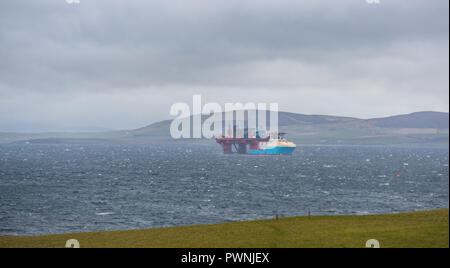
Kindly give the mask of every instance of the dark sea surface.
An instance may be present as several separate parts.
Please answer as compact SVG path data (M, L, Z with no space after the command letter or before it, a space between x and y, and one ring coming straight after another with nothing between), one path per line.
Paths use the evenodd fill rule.
M298 147L292 156L222 155L219 145L0 145L0 235L30 235L144 228L217 223L223 222L271 218L277 213L281 216L293 216L306 215L309 208L313 215L378 214L444 208L449 208L449 148L344 147Z

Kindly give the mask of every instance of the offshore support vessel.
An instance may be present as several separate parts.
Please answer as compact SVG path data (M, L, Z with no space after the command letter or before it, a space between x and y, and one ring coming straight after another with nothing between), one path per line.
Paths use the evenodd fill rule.
M271 137L261 138L257 132L256 137L248 137L248 134L245 134L243 138L226 137L224 136L216 138L216 142L222 146L224 154L230 154L235 153L242 154L265 155L291 155L297 146L292 142L287 141L285 138L286 133L279 133L276 138ZM233 148L235 149L233 152Z

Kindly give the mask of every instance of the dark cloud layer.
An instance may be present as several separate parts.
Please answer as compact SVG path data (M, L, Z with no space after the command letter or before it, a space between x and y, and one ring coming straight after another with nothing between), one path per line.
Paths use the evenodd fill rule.
M4 0L0 5L0 131L81 128L96 126L103 128L121 128L134 127L167 117L171 103L190 100L191 94L200 93L209 101L277 101L283 110L307 113L327 113L365 117L415 111L420 109L448 111L448 62L449 2L444 0L386 0L377 5L369 4L364 0L283 1L216 1L206 0L184 1L141 1L81 0L81 4L67 4L65 0Z

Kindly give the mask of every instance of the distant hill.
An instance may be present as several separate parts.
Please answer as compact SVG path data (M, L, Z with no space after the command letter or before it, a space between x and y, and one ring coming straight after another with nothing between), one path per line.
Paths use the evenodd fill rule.
M279 112L279 126L281 131L288 133L289 139L299 144L337 144L360 145L428 145L444 147L449 147L449 114L437 112L420 112L383 118L366 119L323 115L309 115L283 112ZM149 143L162 143L185 142L195 143L204 142L213 143L213 140L186 139L176 140L171 138L169 130L171 120L164 120L139 129L93 133L44 133L34 134L0 133L0 143L52 143L66 143L70 144L77 143L136 143L140 144Z
M348 122L361 121L361 119L354 118L348 117L343 117L323 115L309 115L292 113L284 112L279 112L279 126L302 125L326 124L337 123L344 123Z
M440 112L418 112L404 115L400 115L382 118L367 119L367 120L350 117L346 117L323 115L312 115L300 114L285 112L279 112L279 126L307 125L331 124L357 122L369 124L376 127L393 128L426 128L449 129L449 114ZM140 132L146 129L164 127L170 125L171 120L165 120L163 121L157 122L146 127L136 130ZM205 115L203 119L207 118Z
M378 127L391 128L426 128L445 129L449 129L449 113L433 112L418 112L405 115L400 115L383 118L379 118L367 120L370 124Z

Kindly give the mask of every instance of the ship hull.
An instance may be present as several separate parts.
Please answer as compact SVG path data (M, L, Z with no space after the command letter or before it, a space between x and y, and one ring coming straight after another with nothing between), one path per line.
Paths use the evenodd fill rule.
M263 155L291 155L295 149L295 147L269 147L265 149L254 150L250 150L249 153L250 154Z

